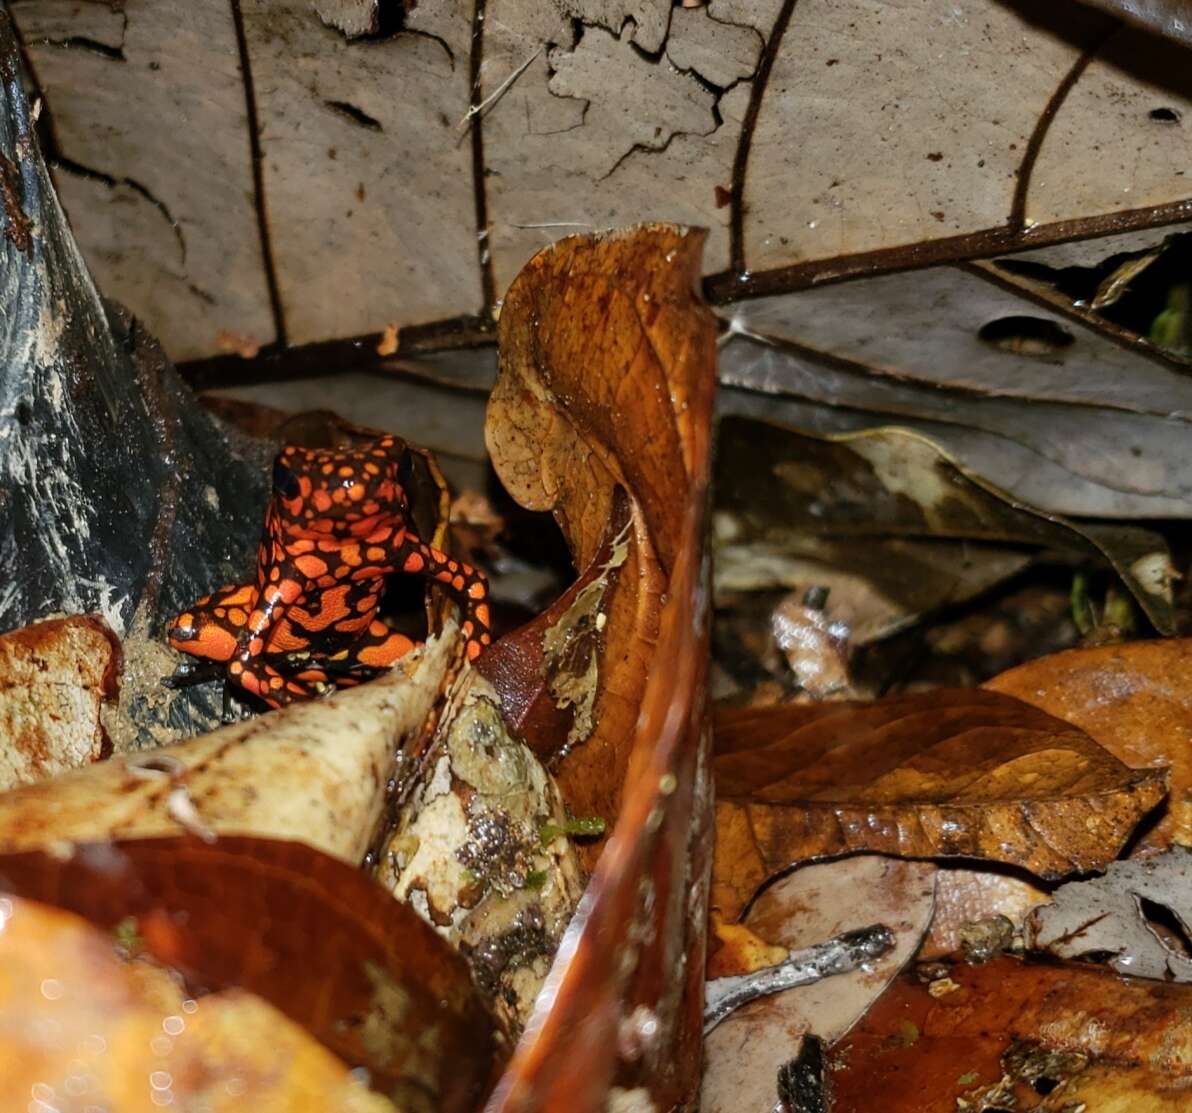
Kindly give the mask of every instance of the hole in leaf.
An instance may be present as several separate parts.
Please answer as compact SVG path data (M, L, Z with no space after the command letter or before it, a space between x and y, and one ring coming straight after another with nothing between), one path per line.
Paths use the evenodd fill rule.
M1181 122L1181 114L1176 110L1169 107L1158 107L1151 110L1148 114L1150 119L1156 122L1178 124Z
M1054 1091L1059 1084L1059 1080L1044 1076L1041 1076L1034 1079L1031 1084L1036 1093L1045 1096Z
M32 408L28 402L23 401L17 404L15 413L17 420L22 426L26 426L31 423L33 415Z
M327 107L350 120L357 125L369 130L378 131L383 131L383 127L379 121L358 107L348 102L333 100L328 100L324 102Z
M1074 343L1074 336L1050 319L1022 315L999 318L985 324L978 332L979 339L993 346L1019 355L1036 356L1052 355Z
M1186 959L1192 959L1192 940L1184 926L1172 910L1166 906L1144 897L1138 897L1139 908L1148 925L1166 947L1170 950Z

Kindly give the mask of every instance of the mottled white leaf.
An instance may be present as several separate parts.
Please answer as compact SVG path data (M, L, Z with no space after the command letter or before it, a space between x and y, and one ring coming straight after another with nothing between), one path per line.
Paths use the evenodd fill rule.
M1108 964L1120 973L1169 981L1192 982L1192 956L1188 952L1188 941L1192 933L1192 849L1178 845L1159 855L1112 863L1103 877L1066 884L1056 891L1053 903L1037 908L1027 920L1026 942L1030 948L1049 951L1059 957L1072 959L1108 955Z

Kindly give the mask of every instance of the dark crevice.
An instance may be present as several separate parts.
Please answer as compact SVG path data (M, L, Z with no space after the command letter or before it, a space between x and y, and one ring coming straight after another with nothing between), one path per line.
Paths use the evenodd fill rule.
M77 177L100 182L111 188L123 185L137 193L158 209L164 217L174 233L180 251L180 265L186 267L187 249L184 235L180 226L173 216L168 206L139 181L129 177L116 177L105 172L84 165L61 154L55 145L53 150L43 149L47 163L54 169L63 171Z
M380 132L384 130L379 121L358 107L346 101L330 100L325 100L324 105L328 108L345 117L357 125L366 129Z
M412 28L408 25L409 10L416 6L412 3L408 4L401 0L379 0L373 30L352 39L353 42L368 43L379 43L389 41L403 35L421 37L434 42L441 47L448 59L451 68L454 72L456 62L454 51L448 42L440 36L422 29Z
M745 114L732 169L732 179L730 191L730 268L735 276L743 276L746 271L744 244L745 189L747 168L755 127L777 54L791 19L797 0L785 0L766 41L751 89L750 98Z
M1149 335L1158 309L1176 286L1185 281L1192 258L1192 233L1175 233L1167 238L1160 254L1141 274L1135 275L1114 303L1093 310L1090 306L1103 282L1129 261L1147 255L1147 251L1114 253L1092 266L1050 267L1038 261L1005 257L992 259L992 266L961 264L968 272L1037 305L1093 328L1102 336L1134 354L1187 375L1191 354L1158 345Z
M988 322L978 330L978 338L993 347L1022 356L1046 357L1055 355L1075 342L1075 337L1055 321L1045 318L1021 314L1001 316Z
M1055 89L1037 120L1016 173L1015 191L1012 200L1008 224L1012 230L1021 231L1025 226L1025 211L1027 198L1034 167L1049 129L1070 92L1092 61L1119 28L1116 23L1104 29L1081 54Z
M477 232L477 248L483 301L482 314L490 317L496 304L496 283L490 243L483 132L483 115L478 106L484 101L481 80L484 38L485 0L474 0L469 63L470 89L470 129L475 221Z
M639 143L634 144L620 156L609 170L595 181L599 184L613 175L621 166L627 160L636 153L661 153L667 150L673 141L681 137L693 135L704 137L713 133L720 125L719 113L715 111L715 106L713 106L713 117L716 125L706 133L679 131L671 133L660 146L655 146Z
M240 0L230 0L230 8L234 26L242 80L244 90L252 176L261 255L275 331L275 343L283 349L287 344L287 333L283 308L272 248L264 188L263 171L263 153L260 141L260 126L250 58Z
M1165 905L1145 897L1136 896L1140 913L1150 929L1160 940L1166 948L1185 961L1192 960L1192 939L1186 926L1172 909Z
M108 59L122 62L126 61L122 47L114 47L106 43L84 36L71 36L65 39L53 40L48 39L40 40L40 44L69 49L81 49L97 54Z

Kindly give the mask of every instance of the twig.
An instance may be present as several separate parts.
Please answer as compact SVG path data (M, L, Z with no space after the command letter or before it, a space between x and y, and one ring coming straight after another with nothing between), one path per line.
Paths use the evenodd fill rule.
M460 129L466 133L473 119L498 101L517 79L535 60L542 52L543 46L540 44L537 50L509 75L490 95L480 102L471 106L458 125Z
M769 995L789 988L813 983L833 975L848 972L865 962L881 957L895 946L894 932L883 925L878 924L845 933L828 941L792 953L781 963L750 974L715 979L707 983L705 996L704 1031L705 1036L737 1008L759 997Z

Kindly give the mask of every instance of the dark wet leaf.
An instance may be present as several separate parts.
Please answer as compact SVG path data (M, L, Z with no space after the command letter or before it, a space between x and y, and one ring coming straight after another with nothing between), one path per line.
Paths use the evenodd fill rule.
M956 966L950 972L954 987L925 984L911 975L899 979L832 1053L835 1113L870 1113L877 1092L887 1113L955 1113L962 1097L981 1110L980 1098L1003 1086L1001 1102L990 1100L983 1108L1020 1110L1175 1109L1182 1103L1190 1073L1185 1055L1171 1055L1172 1019L1192 1008L1192 988L1124 978L1087 967L1031 965L1003 957L981 966Z

